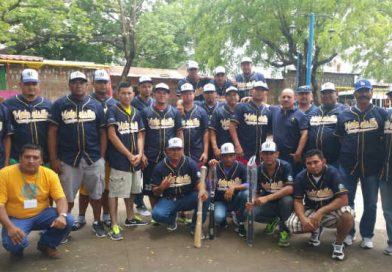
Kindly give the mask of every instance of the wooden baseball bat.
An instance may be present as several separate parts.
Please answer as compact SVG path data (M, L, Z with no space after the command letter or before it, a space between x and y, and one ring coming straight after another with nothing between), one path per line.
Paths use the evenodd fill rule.
M196 248L200 248L201 246L202 226L202 217L203 203L201 199L199 197L198 202L197 218L196 223L194 237L194 245ZM200 190L206 189L205 188L205 182L207 169L206 166L202 166L201 169L201 174L200 181L201 185L200 186Z

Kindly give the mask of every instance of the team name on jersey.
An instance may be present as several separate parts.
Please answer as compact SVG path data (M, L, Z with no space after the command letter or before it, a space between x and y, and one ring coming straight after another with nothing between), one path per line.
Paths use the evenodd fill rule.
M151 129L157 129L155 130L163 129L172 128L175 126L175 122L173 118L165 118L161 119L157 118L148 118L148 124Z
M180 187L191 184L191 177L187 174L183 175L185 176L175 176L171 177L170 182L170 186L171 188Z
M267 125L268 123L268 117L265 115L259 115L257 119L257 115L252 113L245 113L244 116L245 123L248 125Z
M70 124L79 122L84 123L82 122L87 122L94 121L96 118L96 113L90 109L77 112L75 110L71 109L72 110L65 110L61 112L62 119L65 124Z
M391 120L387 120L385 123L384 129L384 133L387 134L391 134L392 132L392 124Z
M222 119L221 121L220 119L221 126L223 130L229 130L230 123L230 119Z
M218 190L223 190L223 191L227 189L227 188L231 188L233 186L237 185L241 185L242 183L241 179L238 176L237 178L228 180L224 179L219 179L217 183L218 186L217 187Z
M377 130L379 126L378 125L377 121L375 118L371 118L368 120L360 122L356 121L350 121L345 123L345 129L348 135L349 134L363 132L375 130Z
M328 125L332 124L336 124L337 122L337 117L336 115L332 115L330 116L312 116L310 120L310 125L313 126Z
M128 134L135 133L139 131L138 124L137 122L118 122L117 125L117 131L121 134Z
M246 83L244 82L239 82L237 83L238 87L238 89L243 90L251 90L253 87L255 81L251 81Z
M30 112L25 109L22 111L23 110L13 111L12 113L17 124L27 124L33 122L40 122L47 121L48 117L49 114L47 110L45 109L38 110L36 109L31 112Z
M263 189L268 192L276 192L283 188L284 184L283 181L276 181L278 182L264 183L261 184Z
M315 190L311 190L306 192L308 198L313 201L318 202L328 200L333 198L334 196L334 195L333 191L329 188L325 188L323 189Z
M200 120L196 118L192 118L194 119L182 120L182 124L184 129L189 129L196 128L200 127Z

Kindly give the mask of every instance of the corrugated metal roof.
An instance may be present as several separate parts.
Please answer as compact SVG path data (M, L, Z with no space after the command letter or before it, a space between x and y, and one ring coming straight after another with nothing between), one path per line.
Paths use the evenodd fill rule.
M182 72L183 71L172 69L167 69L151 68L135 67L131 67L129 74L128 72L128 77L133 77L148 76L152 78L160 78L181 79L183 78L187 75ZM110 68L110 75L113 76L121 76L123 70L123 66L113 66L111 67Z
M12 55L0 54L0 59L3 60L8 60L21 61L38 62L42 62L44 59L41 57L34 56L16 55Z

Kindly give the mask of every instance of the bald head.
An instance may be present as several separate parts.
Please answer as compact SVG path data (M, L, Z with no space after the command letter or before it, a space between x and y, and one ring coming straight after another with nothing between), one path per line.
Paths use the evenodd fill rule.
M287 88L283 90L282 91L279 98L280 103L283 109L288 110L293 108L294 106L295 99L295 95L294 91L291 88Z

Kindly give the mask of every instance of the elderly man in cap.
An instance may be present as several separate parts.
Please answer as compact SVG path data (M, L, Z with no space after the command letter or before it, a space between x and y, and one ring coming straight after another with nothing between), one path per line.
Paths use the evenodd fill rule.
M87 95L87 79L85 74L79 71L75 71L70 74L69 81L70 94L60 98L53 104L52 116L49 118L50 124L48 131L48 143L51 167L54 171L59 174L61 183L67 198L69 212L72 209L75 197L82 183L89 196L94 216L93 230L97 237L105 237L106 233L100 218L101 212L101 198L104 190L105 162L105 156L107 145L106 123L104 111L101 103Z
M376 106L371 103L372 94L372 85L367 79L360 79L355 84L354 96L357 102L357 104L339 114L338 121L335 133L341 140L341 145L339 161L343 184L348 189L349 205L354 209L354 202L358 181L361 182L363 198L364 198L364 211L360 223L360 233L362 237L361 247L365 249L369 249L373 248L374 226L375 228L379 185L379 178L383 164L385 149L383 142L384 132L384 126L387 115L385 110ZM346 245L351 245L355 238L355 225L345 240Z
M240 100L244 97L251 96L250 90L251 91L252 90L254 81L255 82L260 81L266 82L264 75L258 72L256 72L252 71L252 59L248 57L243 57L241 61L241 69L242 73L236 75L235 78L235 84L237 84L237 88L239 89Z
M40 145L43 149L43 163L49 163L47 144L48 117L49 117L51 113L52 103L43 97L39 96L40 90L39 82L40 83L38 72L33 69L24 69L22 72L19 85L22 93L8 99L4 102L4 106L8 109L12 127L14 128L14 132L11 138L11 147L10 164L17 163L22 146L29 143Z
M338 97L336 91L334 83L326 82L328 83L323 84L320 91L321 95L321 106L309 113L309 136L306 148L308 150L313 149L317 149L322 151L328 163L339 168L338 161L340 150L340 145L339 138L334 135L339 114L347 107L337 102Z
M246 232L244 224L246 218L245 213L245 205L248 194L247 188L248 188L246 167L241 163L236 160L236 156L234 146L232 143L225 143L220 147L221 161L214 159L209 162L209 167L216 167L217 183L212 188L216 188L215 197L215 213L214 215L216 223L222 227L227 225L226 217L228 212L236 212L237 214L236 218L239 224L238 231L239 236L244 237L246 236Z
M194 210L191 227L191 233L193 236L196 221L196 217L198 205L198 199L201 198L203 202L203 222L205 221L208 207L208 192L204 189L200 190L200 171L195 161L184 155L183 148L184 148L182 139L175 137L169 140L166 149L167 156L159 163L155 167L151 178L152 186L152 190L155 196L159 198L152 211L152 218L159 223L167 224L167 228L170 232L176 230L177 226L176 215L180 211Z
M297 106L299 110L300 110L308 116L311 113L317 109L317 105L316 107L312 102L313 102L313 97L312 90L311 86L305 85L297 88L295 98L296 96Z
M253 209L256 222L268 223L264 231L265 234L269 235L273 235L277 226L279 225L279 236L278 245L284 247L290 246L289 245L290 234L285 224L286 221L293 211L293 200L292 196L294 183L290 164L283 160L278 159L279 155L279 152L275 143L271 141L265 141L261 147L261 154L260 152L262 163L258 166L257 173L257 187L256 191L257 195L252 203L247 202L247 209Z
M144 109L141 114L145 129L145 138L144 153L142 161L143 173L143 193L149 196L151 206L154 206L157 198L153 194L151 183L151 176L154 168L159 162L163 160L165 156L165 152L169 139L176 137L183 139L183 129L181 121L181 116L177 109L168 104L170 92L169 86L164 83L160 83L155 86L154 91L155 102L150 106Z
M238 90L235 86L231 86L225 90L225 96L226 104L225 104L214 111L210 121L209 127L211 148L213 151L215 158L220 158L220 147L225 143L232 142L231 136L229 131L230 121L235 117L234 114L235 109L238 103L239 98L238 94Z
M385 145L386 154L380 184L380 188L382 204L386 226L388 240L386 249L384 250L384 254L392 256L392 162L392 124L392 110L389 108L387 117L385 123L384 131ZM392 101L392 89L389 89L386 94L389 100Z
M258 158L261 145L271 133L272 129L271 126L272 124L271 113L269 109L264 103L267 97L268 87L266 83L262 81L258 81L253 84L252 99L248 102L242 102L237 105L235 109L235 117L231 120L229 128L230 134L234 144L238 158L241 162L246 163L255 154Z
M220 97L224 97L226 89L232 86L232 82L228 79L227 78L226 71L224 67L223 66L219 66L214 69L214 78L210 83L214 84L218 96Z
M205 84L209 83L210 79L211 78L201 77L199 73L199 64L195 61L189 60L187 64L187 68L188 76L183 79L182 79L178 82L177 89L177 95L179 95L180 94L181 86L186 83L191 83L195 91L195 100L199 101L203 101L204 97L202 96L203 92L203 88Z

